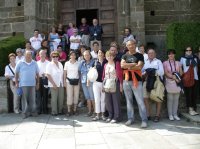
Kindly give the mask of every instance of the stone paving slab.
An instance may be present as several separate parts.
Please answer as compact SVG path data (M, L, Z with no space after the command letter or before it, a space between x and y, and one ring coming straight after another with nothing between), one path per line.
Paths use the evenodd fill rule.
M69 118L63 115L55 116L55 117L48 115L40 115L37 117L30 117L24 120L22 119L20 115L12 114L0 114L0 149L53 149L57 148L78 149L144 149L148 148L155 149L200 149L200 126L187 121L188 120L182 119L179 121L170 121L167 119L162 119L159 123L155 123L151 121L148 123L149 127L145 129L141 129L140 126L141 122L137 119L134 124L128 127L124 125L125 121L115 124L106 123L103 121L99 121L95 122L91 121L91 118L85 117L83 113L78 116L73 116Z

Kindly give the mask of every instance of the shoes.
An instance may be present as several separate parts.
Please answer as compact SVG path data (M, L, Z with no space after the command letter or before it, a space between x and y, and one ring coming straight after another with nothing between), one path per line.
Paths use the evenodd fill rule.
M142 120L141 127L142 128L147 128L147 122L143 121Z
M68 117L70 117L71 116L71 112L69 112L65 115Z
M148 116L147 119L150 120L151 120L151 116Z
M95 118L96 114L94 113L89 117L94 118Z
M23 115L22 113L22 118L25 119L29 117L30 116L24 113Z
M100 117L99 116L95 116L92 120L92 121L96 121L100 120Z
M79 102L78 107L80 108L84 107L84 102L80 101L82 102Z
M87 117L91 117L92 116L92 112L88 112L85 116Z
M154 121L155 122L159 122L160 118L159 116L155 116Z
M114 119L109 122L113 124L118 122L116 121L118 120L114 120Z
M171 115L170 114L169 119L170 121L174 121L174 117Z
M189 114L192 116L198 115L199 114L195 111L194 110L192 107L189 107Z
M73 115L74 114L76 116L80 115L79 114L79 112L78 111L74 111Z
M106 117L102 115L101 119L104 121L106 121Z
M128 120L125 124L127 126L129 126L134 123L133 122L132 120Z
M174 116L174 119L178 121L181 119L177 116Z
M109 118L105 121L108 123L112 120Z

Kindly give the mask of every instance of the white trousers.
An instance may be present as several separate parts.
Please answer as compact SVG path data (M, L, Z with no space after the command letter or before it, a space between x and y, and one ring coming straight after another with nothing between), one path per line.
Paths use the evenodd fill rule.
M105 94L106 93L102 92L102 88L103 86L102 82L94 82L93 85L93 89L95 101L95 112L98 113L105 112Z

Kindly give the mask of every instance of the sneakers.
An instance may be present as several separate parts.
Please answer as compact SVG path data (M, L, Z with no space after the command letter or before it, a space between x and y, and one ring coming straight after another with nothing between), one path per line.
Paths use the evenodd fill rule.
M106 118L107 117L103 116L100 118L104 121L106 121Z
M79 102L78 107L80 108L84 107L84 102L80 101L82 102Z
M99 116L95 116L92 120L92 121L96 121L100 120L100 117Z
M174 121L174 117L171 115L170 114L169 119L170 121Z
M177 116L174 116L174 119L178 121L181 119Z
M142 120L141 127L142 128L147 128L147 122L143 121Z
M110 121L110 123L113 123L111 124L116 123L117 123L117 121L113 119L113 120Z
M108 123L112 120L109 118L105 121Z
M189 114L192 116L198 115L199 114L195 111L194 110L192 107L189 107Z
M134 123L133 122L132 120L128 120L125 124L127 126L129 126Z

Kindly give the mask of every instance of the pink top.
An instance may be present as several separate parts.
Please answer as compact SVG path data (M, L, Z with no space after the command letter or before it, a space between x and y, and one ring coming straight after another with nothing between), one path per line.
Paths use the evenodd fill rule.
M109 68L109 66L108 63L105 64L104 67L102 78L103 81L105 77L106 78L110 78L108 77L112 78L116 78L117 77L120 82L121 85L123 81L123 72L120 65L120 62L117 61L115 64L116 66L115 65L116 70L115 68L116 71L114 72L112 71L109 75L108 73L108 69L106 68L107 66L107 64Z
M74 28L70 28L68 29L67 30L67 34L69 38L74 34L73 32Z
M170 61L171 62L169 63L169 60L168 60L164 62L163 61L163 66L165 71L167 71L167 72L172 74L172 72L176 72L174 71L179 72L180 72L180 69L181 65L179 61L175 61L175 64L174 61ZM170 64L171 63L171 66L170 68ZM172 66L172 71L171 69Z
M67 57L66 53L63 51L60 53L59 59L60 60L58 61L63 60L65 61Z

